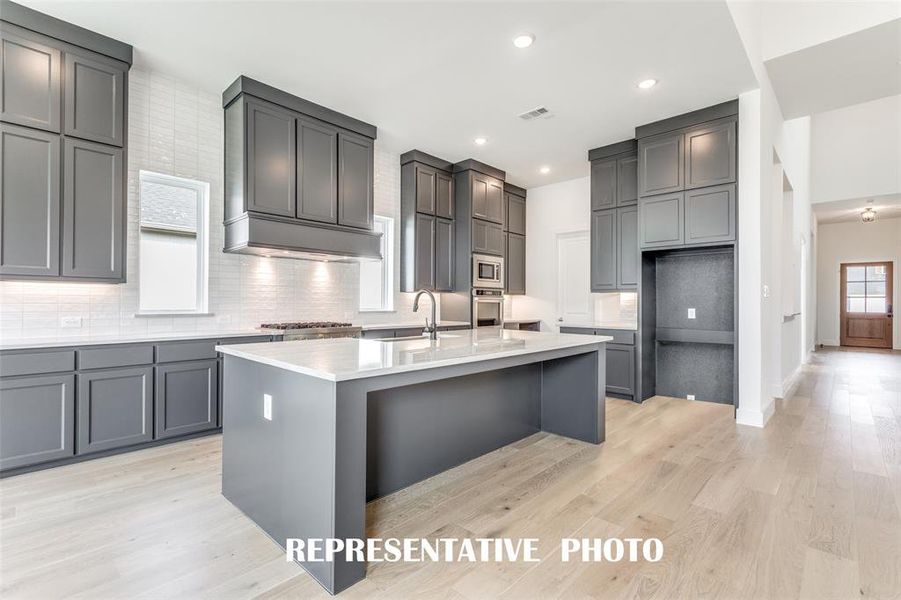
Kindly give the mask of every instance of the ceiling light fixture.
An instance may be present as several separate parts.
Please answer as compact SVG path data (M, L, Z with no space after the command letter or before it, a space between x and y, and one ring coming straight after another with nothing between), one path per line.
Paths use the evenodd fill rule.
M518 48L523 49L531 46L535 39L535 35L528 33L524 33L518 35L513 38L513 44Z
M548 166L543 166L539 168L539 172L546 175L546 174L550 173L550 167Z
M474 143L479 146L485 145L487 142L487 138L483 137L477 137L474 139Z
M655 86L659 82L655 79L649 78L638 83L637 86L641 89L649 89Z
M865 223L870 223L876 221L876 212L871 208L869 207L860 213L861 221Z

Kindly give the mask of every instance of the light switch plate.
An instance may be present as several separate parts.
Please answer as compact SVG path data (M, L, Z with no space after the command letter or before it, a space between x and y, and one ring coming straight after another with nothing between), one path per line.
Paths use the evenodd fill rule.
M694 308L688 308L687 313L687 318L690 319L696 319L696 309Z
M60 317L60 328L82 328L82 317L78 316L70 316L68 317Z
M691 394L688 394L687 397L688 400L694 401L695 399L695 395Z
M264 394L263 399L263 415L264 419L271 421L272 419L272 396L269 394Z

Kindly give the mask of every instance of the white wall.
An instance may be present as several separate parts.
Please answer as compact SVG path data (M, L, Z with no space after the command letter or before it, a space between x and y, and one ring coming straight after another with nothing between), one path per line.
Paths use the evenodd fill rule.
M901 101L901 95L881 99L814 115L811 127L811 154L812 202L817 203L901 193Z
M412 314L412 294L396 293L396 313L358 313L359 265L274 259L223 253L223 122L220 96L199 91L190 83L178 81L159 73L132 68L129 78L128 229L127 283L121 285L0 281L0 336L8 338L90 334L115 334L249 328L268 321L336 319L357 322L420 321L423 316ZM210 253L209 306L213 316L191 317L134 317L138 309L138 171L143 169L210 182ZM377 143L375 158L375 212L396 218L395 257L399 257L399 226L400 176L399 155L381 150ZM60 318L82 317L82 329L60 329Z
M893 299L896 307L901 299L901 218L878 220L874 223L849 222L818 225L817 239L817 263L818 343L836 347L840 342L840 264L848 262L893 261ZM893 327L893 344L895 349L901 349L901 319L895 317Z

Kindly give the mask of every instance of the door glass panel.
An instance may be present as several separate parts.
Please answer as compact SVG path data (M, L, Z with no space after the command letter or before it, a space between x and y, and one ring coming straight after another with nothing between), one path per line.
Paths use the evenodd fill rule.
M886 290L886 281L872 281L868 280L866 284L866 296L870 297L875 296L885 296ZM852 284L854 285L859 285L861 284Z
M866 267L866 281L886 281L886 269L884 265L879 265L877 266L870 266Z
M859 266L853 267L847 267L846 272L846 281L850 282L853 281L865 281L865 267Z
M848 312L856 312L860 313L865 312L865 298L848 298Z
M863 282L849 282L847 285L847 295L850 297L862 297L866 295L866 284Z
M885 313L886 309L886 304L885 297L867 297L866 300L866 313Z

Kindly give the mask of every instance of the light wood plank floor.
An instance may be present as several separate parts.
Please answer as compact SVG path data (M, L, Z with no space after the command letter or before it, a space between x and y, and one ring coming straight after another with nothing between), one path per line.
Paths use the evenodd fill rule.
M607 443L595 446L540 433L373 503L368 508L369 534L387 537L540 537L543 560L538 564L373 564L367 579L339 596L343 598L696 598L900 598L901 589L901 352L819 351L808 366L794 395L780 404L765 430L735 425L731 407L657 396L641 405L609 400ZM216 436L6 479L0 482L0 594L5 598L324 598L328 595L296 565L287 563L281 550L220 496L220 438ZM666 553L661 563L612 564L560 563L559 537L607 537L662 537Z

